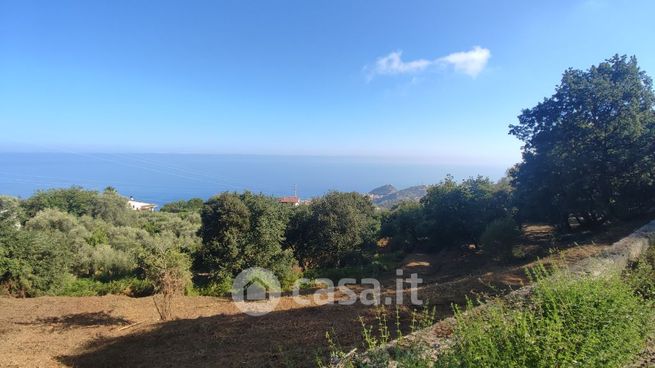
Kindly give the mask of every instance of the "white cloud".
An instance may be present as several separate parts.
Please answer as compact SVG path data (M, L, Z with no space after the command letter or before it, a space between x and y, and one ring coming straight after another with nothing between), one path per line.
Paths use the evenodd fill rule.
M488 49L475 46L471 51L459 52L453 53L441 58L436 61L452 65L456 71L461 72L475 78L485 67L491 55L490 50Z
M402 51L395 51L385 56L378 58L374 65L364 67L369 80L378 75L387 75L408 74L422 72L432 66L452 66L455 71L466 74L475 79L486 66L491 54L489 49L476 46L469 51L452 53L443 57L432 60L420 59L409 61L402 61Z
M432 62L428 60L422 59L407 62L401 61L402 51L395 51L383 57L377 58L373 72L377 74L387 75L411 73L421 71L428 67Z

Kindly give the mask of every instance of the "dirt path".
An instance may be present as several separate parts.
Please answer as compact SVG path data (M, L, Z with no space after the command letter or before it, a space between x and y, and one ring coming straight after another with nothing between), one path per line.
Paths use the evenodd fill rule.
M160 322L151 298L131 298L123 296L98 297L44 297L28 299L0 298L0 367L54 367L63 366L86 367L245 367L314 366L315 358L324 350L326 331L333 331L345 349L361 344L359 317L372 322L376 317L373 308L357 304L349 306L316 304L308 295L304 297L308 305L298 305L289 297L282 297L275 311L261 317L251 317L240 312L230 300L210 297L182 297L177 299L175 309L176 321ZM418 294L436 307L438 319L450 316L452 303L464 303L465 297L478 293L498 294L510 288L517 288L525 283L524 268L533 262L528 260L508 265L489 261L482 257L460 252L451 252L437 255L412 254L404 263L405 274L416 272L426 281ZM557 244L564 249L563 258L572 261L594 254L640 225L635 223L624 225L600 236L560 240ZM546 244L553 244L544 228L535 227L528 230L524 244L545 253ZM408 323L408 309L402 309L403 326ZM393 295L391 289L383 289L389 295Z

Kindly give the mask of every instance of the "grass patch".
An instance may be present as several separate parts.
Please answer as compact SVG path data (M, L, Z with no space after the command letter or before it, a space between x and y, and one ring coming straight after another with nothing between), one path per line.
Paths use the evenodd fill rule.
M311 279L326 278L331 280L335 283L344 278L353 278L358 279L376 277L383 275L395 270L401 263L405 256L405 252L400 251L385 253L376 253L368 257L368 261L364 264L338 268L327 268L309 269L304 273L304 277Z
M361 356L348 356L328 337L332 363L339 361L342 367L366 367L463 368L530 367L539 368L562 367L623 367L633 361L655 330L655 248L650 248L648 252L622 275L614 274L597 277L573 275L562 269L547 270L543 265L529 271L534 286L529 298L512 304L503 299L494 299L477 309L470 300L465 311L455 309L456 326L451 339L452 345L436 359L433 351L419 340L405 339L399 331L395 333L398 343L391 349L383 348L391 339L385 314L378 318L378 328L363 325L363 337L367 353Z
M92 279L71 277L71 279L67 280L59 290L56 290L55 295L62 296L99 296L111 294L124 295L135 297L151 296L154 292L154 288L151 282L134 277L125 278L104 282Z
M557 271L552 275L540 267L531 273L535 282L534 292L525 305L510 305L500 300L491 301L484 308L470 309L466 312L456 311L457 326L453 337L454 345L434 364L436 368L477 367L620 367L630 362L643 347L648 335L653 332L654 313L652 303L645 300L635 293L631 284L617 275L602 277L576 277L564 271Z
M418 341L406 341L401 328L400 310L397 306L392 316L389 316L388 310L384 307L377 307L375 323L369 325L360 317L363 346L367 353L363 355L354 355L352 349L349 353L339 345L334 334L326 333L326 337L328 344L329 358L327 362L320 358L317 359L317 367L329 367L337 364L343 368L374 367L389 367L390 362L395 362L393 366L400 367L424 368L432 367L428 346ZM435 309L424 304L423 309L411 311L410 334L433 325L435 320ZM394 338L398 343L391 348L386 347Z

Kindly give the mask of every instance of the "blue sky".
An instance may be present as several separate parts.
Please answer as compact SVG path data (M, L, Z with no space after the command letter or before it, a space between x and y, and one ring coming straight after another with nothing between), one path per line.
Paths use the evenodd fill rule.
M655 50L653 46L655 1L389 1L327 0L270 1L0 1L0 151L131 152L172 152L413 157L440 162L510 164L519 160L520 142L507 135L507 124L514 123L521 109L530 107L553 92L564 68L586 68L616 53L637 55L643 69L655 76Z

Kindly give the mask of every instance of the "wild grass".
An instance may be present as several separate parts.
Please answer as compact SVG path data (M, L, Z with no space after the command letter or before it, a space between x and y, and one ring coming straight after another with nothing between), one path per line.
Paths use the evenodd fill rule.
M333 349L332 361L339 361L342 367L389 367L471 368L522 367L546 368L555 367L622 367L631 362L644 347L646 341L655 331L655 247L651 249L642 259L621 275L585 276L574 275L563 269L548 270L542 265L529 271L534 286L529 296L521 301L509 302L505 299L493 299L480 308L475 308L471 300L463 311L455 307L456 326L451 339L451 346L438 356L417 339L406 339L397 332L398 341L392 349L380 348L391 341L384 314L379 317L378 327L362 325L364 345L369 351L362 356L345 359L345 353Z
M152 283L148 281L134 277L130 277L104 282L88 278L80 278L70 277L60 289L55 291L55 294L61 296L99 296L111 294L124 295L135 297L140 297L154 294L154 287Z
M551 274L540 267L532 272L535 283L533 293L525 305L510 305L503 301L496 300L479 309L470 309L465 312L456 309L457 326L453 337L454 345L444 356L435 363L435 367L587 367L620 367L627 363L642 349L648 335L653 329L653 305L636 294L630 284L616 275L597 277L577 277L561 270Z

